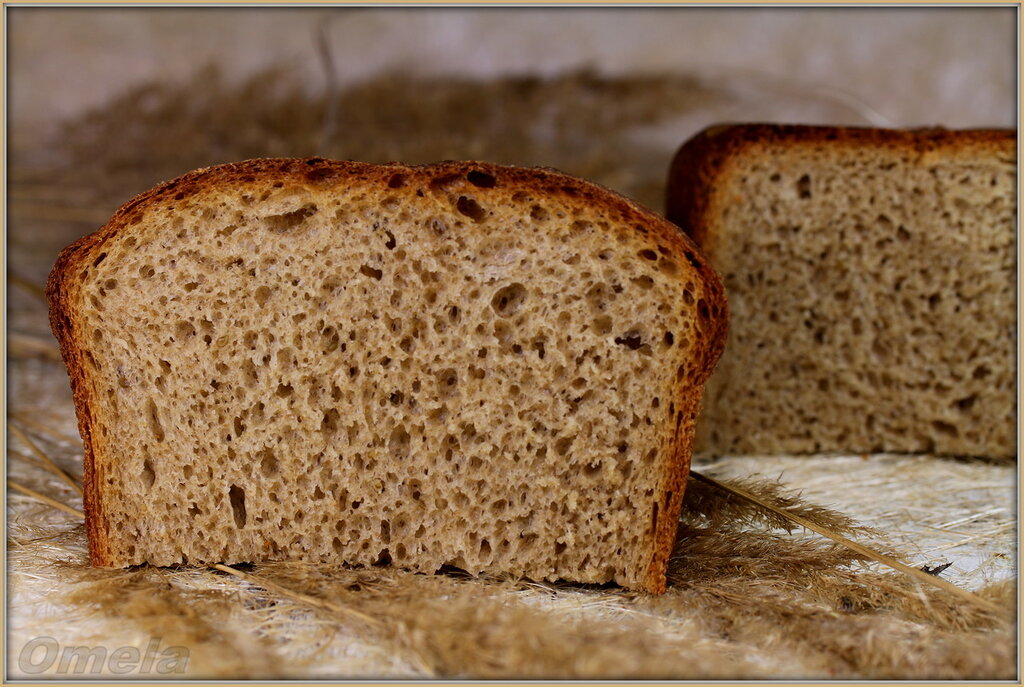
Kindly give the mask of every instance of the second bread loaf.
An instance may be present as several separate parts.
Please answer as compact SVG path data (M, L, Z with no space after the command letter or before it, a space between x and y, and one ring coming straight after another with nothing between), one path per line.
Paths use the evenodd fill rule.
M695 238L724 277L733 316L725 355L709 387L698 433L698 450L721 453L914 452L1000 457L1015 456L1015 299L1016 137L1013 131L913 131L752 125L711 128L683 146L672 165L667 198L669 218Z

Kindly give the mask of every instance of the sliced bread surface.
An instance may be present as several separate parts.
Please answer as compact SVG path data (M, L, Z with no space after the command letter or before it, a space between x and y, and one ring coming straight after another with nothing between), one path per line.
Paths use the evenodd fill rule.
M1015 339L1016 315L1016 136L1014 131L888 130L798 126L740 125L710 128L682 146L672 165L667 192L667 216L699 243L726 283L732 316L727 351L708 389L698 431L697 450L721 453L916 452L993 457L1016 456Z
M607 190L552 171L467 162L415 167L305 159L258 160L202 169L160 186L125 204L104 228L64 249L49 279L50 319L69 369L85 450L85 505L92 562L102 566L256 561L285 559L395 565L428 573L447 565L465 569L662 591L688 467L699 398L724 344L726 317L722 284L692 242L667 221Z

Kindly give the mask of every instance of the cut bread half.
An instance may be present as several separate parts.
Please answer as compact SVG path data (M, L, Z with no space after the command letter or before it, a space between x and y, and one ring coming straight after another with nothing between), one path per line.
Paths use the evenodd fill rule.
M668 185L668 216L699 243L725 281L733 317L727 351L709 387L698 431L697 450L719 453L912 452L995 457L1016 456L1016 134L1012 131L883 130L792 126L748 125L710 128L683 146L674 160Z
M48 281L51 320L69 370L85 451L85 504L91 559L99 566L293 560L395 565L429 574L448 564L468 571L619 585L661 593L689 464L692 435L702 388L723 347L727 314L721 283L692 242L667 221L608 190L553 171L467 162L415 167L305 159L257 160L198 170L145 193L123 206L105 227L64 250Z

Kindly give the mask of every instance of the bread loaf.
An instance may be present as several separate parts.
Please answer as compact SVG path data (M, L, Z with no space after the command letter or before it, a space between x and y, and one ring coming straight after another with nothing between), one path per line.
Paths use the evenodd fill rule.
M551 171L466 162L419 167L292 159L257 160L199 170L151 190L121 207L106 226L64 250L49 279L50 318L69 371L85 448L85 504L91 559L98 566L294 560L395 565L429 574L448 564L462 569L662 591L688 466L699 397L724 343L726 316L722 285L692 242L667 221L603 188Z
M750 125L711 128L684 145L673 160L668 187L668 216L697 241L723 277L730 300L732 323L725 355L709 387L698 431L698 450L721 453L914 452L997 457L1015 456L1015 299L1016 137L1013 131L886 130Z

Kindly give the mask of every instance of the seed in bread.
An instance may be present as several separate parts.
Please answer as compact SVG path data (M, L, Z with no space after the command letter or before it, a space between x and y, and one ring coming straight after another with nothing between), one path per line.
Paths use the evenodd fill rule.
M105 566L280 560L331 561L365 565L385 562L427 573L448 565L465 569L662 591L690 456L690 446L700 394L724 342L725 304L720 282L691 241L666 221L607 190L552 171L456 162L420 167L287 159L252 161L199 170L147 192L121 208L106 227L64 250L48 283L52 322L68 366L85 444L86 511L92 561Z
M997 457L1015 456L1015 311L1016 135L1011 131L884 130L750 125L712 128L684 145L675 158L668 186L668 216L698 241L725 280L733 316L726 353L708 388L696 449L718 453L915 452Z

